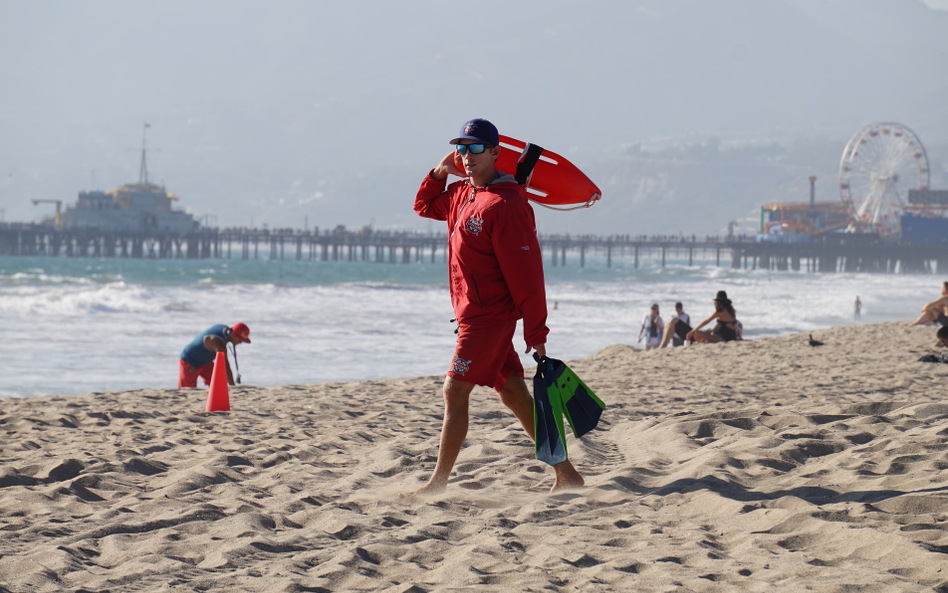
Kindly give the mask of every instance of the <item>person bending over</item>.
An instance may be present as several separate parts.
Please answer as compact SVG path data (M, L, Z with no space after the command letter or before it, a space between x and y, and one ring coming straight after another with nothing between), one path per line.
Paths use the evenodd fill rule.
M197 387L197 380L200 376L206 385L210 384L217 352L225 353L225 363L228 385L235 385L227 356L226 344L230 343L235 346L241 343L251 343L248 326L243 323L238 323L231 327L221 324L215 325L200 333L182 350L179 360L179 379L178 388L189 387Z
M458 137L449 142L456 147L427 174L416 195L414 210L419 216L447 222L449 241L449 286L458 329L454 355L443 386L445 410L436 467L426 486L401 496L405 498L444 491L468 430L470 395L476 384L494 388L503 404L511 410L531 439L535 438L533 400L525 381L523 367L512 341L518 320L522 318L526 352L534 350L541 356L546 355L547 309L542 260L533 212L524 191L512 176L494 168L500 153L498 130L486 119L472 119L463 125ZM583 485L584 480L569 460L554 466L555 480L552 490ZM463 178L447 186L449 173Z
M718 291L714 300L715 312L686 335L687 339L697 342L705 342L709 343L726 342L741 339L740 325L736 317L736 312L732 305L732 301L727 296L726 291ZM709 331L700 331L701 328L712 322L716 322L715 326Z

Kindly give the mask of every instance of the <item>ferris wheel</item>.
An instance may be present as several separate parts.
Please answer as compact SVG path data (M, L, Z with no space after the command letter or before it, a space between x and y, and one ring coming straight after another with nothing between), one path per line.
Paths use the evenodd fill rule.
M867 125L854 135L847 144L842 155L839 174L841 199L850 209L852 222L848 230L893 234L899 232L899 223L910 189L927 190L929 182L929 166L926 152L920 140L910 129L898 123L886 122Z

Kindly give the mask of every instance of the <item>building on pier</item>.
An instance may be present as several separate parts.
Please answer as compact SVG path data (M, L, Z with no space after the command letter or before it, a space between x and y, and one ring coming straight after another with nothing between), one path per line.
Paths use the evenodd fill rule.
M948 190L913 190L909 192L908 203L900 220L901 240L905 244L924 245L948 245L948 219L944 216L948 208Z
M189 233L198 229L199 224L191 214L171 208L171 204L179 199L169 193L163 187L148 183L124 184L110 191L84 191L79 193L77 203L66 208L62 215L62 229L88 229L129 232L153 230L174 233Z
M140 176L137 183L128 183L109 191L81 191L76 204L67 207L56 222L57 230L94 230L110 232L138 232L191 233L198 230L199 224L192 215L181 210L176 210L171 206L180 199L169 192L163 187L149 182L146 157L145 135L143 131L141 155Z

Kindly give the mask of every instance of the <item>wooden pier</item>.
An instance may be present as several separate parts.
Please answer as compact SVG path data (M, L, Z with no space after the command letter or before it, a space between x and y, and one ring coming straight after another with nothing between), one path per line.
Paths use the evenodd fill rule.
M382 263L401 263L446 261L448 240L444 234L375 231L367 232L236 229L206 229L186 234L151 232L112 232L88 230L55 230L45 225L5 224L0 227L0 256L109 257L167 259L249 259L328 261L368 261ZM804 243L757 242L754 237L698 237L559 235L540 235L541 248L547 266L566 266L568 259L584 267L589 256L605 257L607 267L616 258L631 259L636 268L644 261L657 262L663 267L670 261L691 266L697 261L739 269L761 269L779 271L913 273L948 273L948 245L902 245L883 241L876 235L832 234L819 241Z

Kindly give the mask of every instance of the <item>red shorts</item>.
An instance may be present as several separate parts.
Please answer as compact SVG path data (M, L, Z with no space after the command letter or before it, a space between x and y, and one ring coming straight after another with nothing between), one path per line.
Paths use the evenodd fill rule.
M455 352L451 367L447 374L456 379L474 384L493 388L499 392L505 385L509 374L513 373L522 378L525 373L512 341L516 328L516 321L498 323L471 325L460 324Z
M182 359L179 359L179 377L178 388L187 387L197 387L197 381L198 377L203 378L205 385L209 385L210 383L214 366L214 363L207 364L192 370L191 366Z

